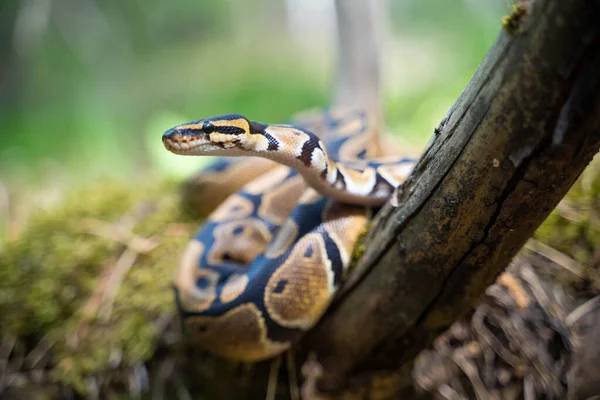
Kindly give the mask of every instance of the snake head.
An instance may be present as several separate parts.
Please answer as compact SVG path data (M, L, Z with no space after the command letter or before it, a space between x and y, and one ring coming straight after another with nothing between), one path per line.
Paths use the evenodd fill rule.
M188 155L221 155L225 153L230 153L233 148L243 149L250 139L252 134L251 122L243 116L239 114L227 114L194 121L176 126L163 133L162 140L167 150L177 154Z

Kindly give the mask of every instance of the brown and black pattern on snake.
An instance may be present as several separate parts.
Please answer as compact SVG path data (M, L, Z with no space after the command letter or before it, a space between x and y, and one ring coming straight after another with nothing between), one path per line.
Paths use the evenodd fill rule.
M199 346L210 350L222 356L237 360L250 361L268 358L284 351L290 347L291 342L281 342L273 341L268 338L268 327L262 313L254 303L250 302L232 309L217 317L191 316L186 319L186 325L190 338Z
M268 244L272 240L272 235L268 228L261 219L253 218L246 218L248 219L236 220L227 222L217 225L213 231L214 241L211 246L207 255L208 262L212 265L219 265L226 261L235 261L241 264L248 264L266 249ZM231 246L231 240L235 240L236 246Z
M240 157L238 158L221 158L188 179L185 183L183 193L185 203L201 215L206 216L220 204L230 195L241 189L246 183L266 173L278 164L266 159L258 159L254 157ZM345 160L357 160L374 155L369 149L373 146L372 139L368 133L368 118L363 110L346 107L337 107L328 109L314 109L301 112L292 117L291 124L302 130L317 133L319 137L330 141L342 138L347 138L339 150L340 157L335 157ZM250 121L251 133L263 132L267 125Z
M181 259L178 270L175 283L178 289L180 306L190 312L201 312L209 309L216 299L216 288L219 278L219 274L214 271L197 268L198 261L202 256L205 249L204 243L198 241L192 240L187 246ZM202 280L206 283L202 287L198 287L198 280Z
M353 248L372 215L368 205L380 205L406 177L413 165L403 160L396 165L389 162L379 164L372 160L360 163L348 163L344 161L360 159L367 145L365 120L357 121L358 117L341 113L337 115L339 132L331 134L338 139L323 142L309 130L285 125L268 125L252 122L238 114L215 117L178 126L165 133L163 140L167 149L179 154L204 155L260 156L283 164L288 167L278 167L250 182L216 209L189 245L182 259L176 281L177 302L189 332L198 345L226 357L249 361L264 359L282 352L314 325L328 308L348 269Z

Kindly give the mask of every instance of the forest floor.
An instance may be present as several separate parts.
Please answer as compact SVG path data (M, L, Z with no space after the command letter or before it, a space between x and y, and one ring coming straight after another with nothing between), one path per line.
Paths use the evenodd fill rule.
M171 290L172 278L181 250L202 219L183 208L176 182L168 181L131 185L107 181L66 193L52 208L37 212L7 206L8 214L0 256L0 397L5 398L199 398L234 398L232 387L242 388L247 397L264 397L269 363L257 367L220 360L188 347L181 333ZM600 380L594 373L600 366L600 344L594 339L600 332L600 164L597 161L587 169L560 204L470 314L437 339L432 349L420 354L413 373L417 387L439 398L482 398L486 399L539 398L584 398L600 393ZM285 399L288 392L282 383L280 393Z

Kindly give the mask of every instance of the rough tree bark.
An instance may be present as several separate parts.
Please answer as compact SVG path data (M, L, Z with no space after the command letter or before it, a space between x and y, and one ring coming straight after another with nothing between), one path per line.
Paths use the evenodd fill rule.
M302 344L314 354L324 370L316 385L320 391L335 394L358 385L375 371L387 370L404 371L407 377L414 357L474 304L564 195L600 147L600 3L593 0L538 0L529 5L528 14L514 13L508 23L512 33L502 32L468 85L440 125L411 177L393 201L380 212L366 241L366 251L336 304Z

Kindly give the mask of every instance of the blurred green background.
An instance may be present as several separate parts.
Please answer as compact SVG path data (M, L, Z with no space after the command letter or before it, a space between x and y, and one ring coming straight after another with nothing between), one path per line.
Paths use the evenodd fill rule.
M2 0L0 7L0 183L8 194L22 187L53 187L86 182L106 176L129 180L160 174L184 176L198 165L199 159L186 159L168 154L162 147L160 134L171 125L219 113L237 112L263 122L281 122L297 111L328 104L335 76L335 21L333 0L181 0L170 2L154 0ZM382 77L385 115L388 130L419 146L426 142L435 127L469 79L500 30L500 17L508 11L504 0L391 0L385 4L388 15Z

